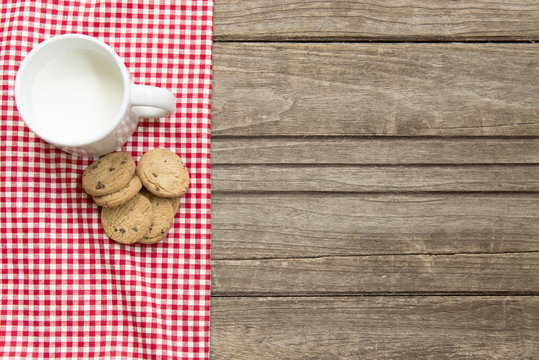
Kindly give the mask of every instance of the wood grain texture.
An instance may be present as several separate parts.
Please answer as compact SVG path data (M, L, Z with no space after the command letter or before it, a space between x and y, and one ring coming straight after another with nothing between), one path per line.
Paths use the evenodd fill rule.
M214 81L212 105L212 135L243 136L283 135L436 136L539 136L539 47L535 44L382 44L221 43L214 46Z
M404 0L309 2L305 0L247 2L226 0L215 2L215 41L214 52L212 115L212 280L211 359L435 359L535 359L539 357L539 80L539 47L533 43L446 43L450 41L539 40L539 2L530 0L493 2ZM328 41L333 43L297 43L293 41ZM388 43L384 41L416 41L420 43ZM379 43L352 43L371 40Z
M309 257L334 255L338 256L380 254L483 252L489 253L515 251L539 251L539 194L442 194L377 194L292 193L288 194L213 194L212 199L212 259L235 259Z
M300 192L312 191L333 192L402 192L415 191L448 192L515 191L539 191L539 165L500 166L496 165L462 166L339 166L260 165L215 165L212 169L212 190L214 194L224 192Z
M211 359L243 359L247 360L270 359L421 359L536 359L539 354L539 298L535 297L346 297L330 298L326 297L276 298L212 298L211 338Z
M381 165L450 164L539 164L539 138L529 139L475 138L442 138L438 139L410 138L265 138L226 138L212 137L212 165L229 164L336 164Z
M486 1L400 0L374 1L351 1L339 0L314 2L305 0L282 1L272 0L252 0L248 1L232 0L220 0L215 3L214 37L216 41L236 40L307 40L311 41L328 40L419 40L423 41L474 40L538 40L539 4L532 0L516 0L492 2Z
M250 260L212 260L212 294L216 296L233 295L233 296L310 295L405 293L497 293L539 293L539 252L532 253L486 254L424 255L335 256L312 258L301 258Z

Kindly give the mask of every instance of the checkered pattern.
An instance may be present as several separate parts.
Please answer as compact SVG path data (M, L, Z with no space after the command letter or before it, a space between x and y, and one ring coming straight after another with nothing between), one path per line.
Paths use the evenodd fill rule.
M28 1L0 0L0 133L1 213L0 242L1 258L0 359L207 359L209 350L210 250L210 115L212 28L213 1ZM181 209L166 241L154 246L123 246L110 241L101 229L98 208L81 189L81 173L93 159L68 155L40 140L25 127L15 107L13 88L17 69L25 55L36 45L47 38L64 33L81 33L105 40L125 62L135 82L168 88L178 97L177 112L172 118L156 121L145 120L122 150L131 153L136 160L149 149L156 147L168 148L181 155L190 171L192 188L181 200Z

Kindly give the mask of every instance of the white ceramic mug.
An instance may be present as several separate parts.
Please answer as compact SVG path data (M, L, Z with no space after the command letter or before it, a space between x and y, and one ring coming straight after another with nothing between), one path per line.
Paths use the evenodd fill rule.
M156 118L168 116L175 112L176 99L170 91L157 87L134 84L126 67L114 50L100 40L82 34L68 34L54 37L39 44L28 54L19 67L15 82L15 101L20 114L25 123L37 136L69 153L86 156L102 155L113 151L125 144L137 127L138 119L142 117Z

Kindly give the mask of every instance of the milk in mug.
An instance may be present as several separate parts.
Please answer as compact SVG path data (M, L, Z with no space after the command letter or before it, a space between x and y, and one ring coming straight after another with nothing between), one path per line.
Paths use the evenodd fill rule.
M73 141L81 142L104 133L120 112L124 90L121 71L112 60L94 51L80 49L63 52L47 62L37 74L31 88L31 99L32 107L41 128L50 135L54 134L69 138Z
M117 53L102 40L82 34L62 34L43 41L37 45L25 56L18 69L14 88L15 102L21 118L30 130L41 139L73 155L86 156L100 156L117 150L126 143L136 129L140 118L164 118L174 113L176 109L176 99L173 93L163 88L133 83L127 68Z

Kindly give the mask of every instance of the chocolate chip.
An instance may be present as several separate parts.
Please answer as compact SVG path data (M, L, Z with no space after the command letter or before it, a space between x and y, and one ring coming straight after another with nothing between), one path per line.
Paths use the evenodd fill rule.
M114 231L117 232L119 230L116 228L114 228Z
M159 202L157 200L156 202L156 206L159 206Z
M116 169L114 167L110 167L112 168L109 168L109 172L111 172Z
M161 234L164 234L165 233L164 230L161 230Z
M160 191L160 188L157 186L155 186L155 190L158 191Z
M126 230L122 228L121 227L120 232L123 234L121 235L125 234Z
M152 172L152 174L155 178L156 177L158 176L156 174Z
M133 231L138 232L138 227L133 227L132 229Z
M99 181L98 182L96 186L96 189L101 190L99 189L104 189L105 187L105 185Z
M167 160L165 158L164 162L167 163Z
M126 160L125 160L120 163L122 165L124 165L126 162Z
M93 170L97 169L98 165L97 163L93 165L89 168L92 170Z

